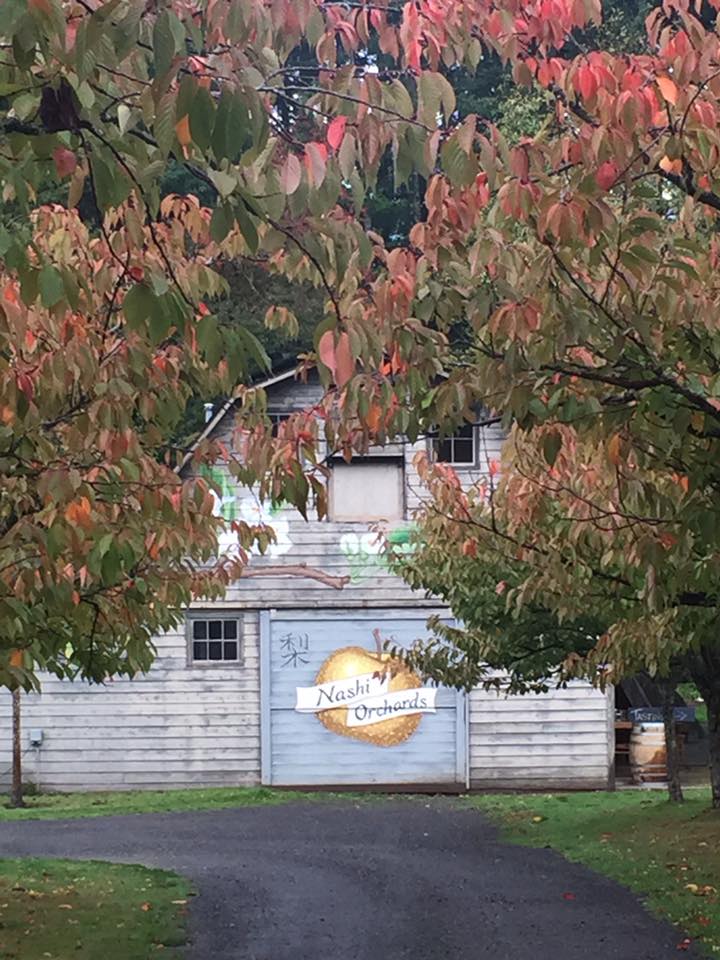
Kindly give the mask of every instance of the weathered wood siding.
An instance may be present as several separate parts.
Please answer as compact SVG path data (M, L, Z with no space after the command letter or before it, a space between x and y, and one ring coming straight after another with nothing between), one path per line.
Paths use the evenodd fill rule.
M469 695L470 784L474 789L503 788L543 789L552 788L604 789L611 784L613 752L611 736L614 708L612 690L603 693L582 682L576 682L563 689L553 690L545 694L508 697L501 693L476 690Z
M278 531L278 543L265 557L253 556L252 567L304 564L332 577L350 577L341 591L309 577L266 576L240 579L221 601L195 608L242 613L244 658L241 664L192 665L188 663L186 633L182 628L157 638L158 658L147 676L131 680L116 680L102 687L43 678L42 693L23 697L23 737L25 778L51 790L259 784L261 777L261 720L259 646L259 611L292 609L305 618L325 609L329 616L357 619L363 609L378 611L379 618L393 610L399 618L414 609L422 616L437 607L437 601L412 591L389 572L367 523L305 520L293 509L283 509L268 518ZM474 787L605 787L612 764L612 702L597 692L579 685L544 696L506 699L477 691L468 697L470 781ZM418 452L429 449L426 439L375 452L401 457L405 470L405 520L394 525L398 530L409 522L423 495L412 460ZM269 392L269 410L279 412L302 409L318 397L318 386L287 380L276 383ZM503 436L497 427L480 430L478 463L456 469L462 482L469 485L487 475L489 462L499 460ZM10 764L10 696L0 696L0 782L8 783ZM251 490L232 490L239 511L261 510ZM221 418L216 432L228 440L232 432L232 414ZM43 743L39 750L28 746L31 729L43 730Z
M260 782L259 628L257 611L248 611L242 616L244 661L240 664L189 666L185 631L183 627L157 638L158 657L148 674L133 680L117 679L101 687L43 677L42 694L23 695L24 778L51 790L155 788L208 785L252 785ZM3 783L9 781L10 751L10 697L5 693L0 702L0 760ZM29 748L29 733L34 727L43 730L43 743L39 749Z

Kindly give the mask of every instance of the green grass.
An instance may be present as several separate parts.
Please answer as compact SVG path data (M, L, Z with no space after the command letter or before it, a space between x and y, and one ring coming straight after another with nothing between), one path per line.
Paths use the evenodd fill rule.
M318 799L329 794L307 793L276 790L263 787L246 788L214 788L196 789L67 793L52 793L26 796L26 808L12 809L7 806L7 798L0 798L0 822L12 820L73 818L136 813L157 813L225 809L235 807L280 804L299 799Z
M673 921L679 927L678 942L687 934L711 956L720 955L720 813L709 808L709 790L689 789L685 805L668 804L664 792L624 791L615 793L536 795L486 795L469 798L468 802L500 822L506 839L533 846L552 847L570 860L577 861L624 884L645 898L650 910Z
M0 956L5 960L125 960L148 960L155 955L170 960L180 956L178 948L185 943L185 906L191 891L187 880L168 872L141 867L86 861L37 860L0 861Z

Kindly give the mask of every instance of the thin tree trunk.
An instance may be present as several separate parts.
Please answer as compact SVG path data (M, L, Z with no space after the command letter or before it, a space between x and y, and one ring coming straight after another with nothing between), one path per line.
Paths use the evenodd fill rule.
M22 779L22 758L21 717L21 689L17 686L12 692L12 781L10 806L16 808L24 806Z
M720 810L720 690L714 689L704 696L708 711L708 729L709 751L710 779L712 792L712 808Z
M674 703L676 686L672 679L665 679L657 681L662 695L663 720L665 735L668 796L669 801L675 803L682 803L684 799L680 776L680 761L677 737L677 729L674 712Z

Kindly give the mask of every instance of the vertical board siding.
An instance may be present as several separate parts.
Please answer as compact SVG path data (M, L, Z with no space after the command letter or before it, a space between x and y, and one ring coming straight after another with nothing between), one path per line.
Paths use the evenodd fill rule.
M157 638L158 657L147 675L132 679L116 679L103 686L58 680L44 675L41 694L23 695L24 778L46 790L155 788L208 785L253 785L260 781L259 672L258 614L247 610L241 615L243 660L239 665L188 666L186 632L182 626ZM11 730L10 695L0 695L0 780L5 786L9 779ZM28 747L31 728L43 730L43 743L39 749Z
M264 716L270 727L263 766L268 784L287 786L365 785L372 784L395 785L429 784L465 786L465 728L461 694L447 688L437 688L436 712L423 715L416 730L402 743L385 747L365 742L327 730L315 713L299 713L295 710L296 687L313 687L317 673L327 657L345 647L358 646L374 653L373 630L377 627L398 646L406 646L425 634L424 618L405 614L401 611L358 612L341 616L328 611L309 617L302 611L273 616L264 638L270 649L264 653L268 682L264 691ZM300 656L287 655L293 637ZM460 744L462 763L458 770L458 748Z
M552 690L548 693L509 697L493 691L474 690L469 696L469 747L470 781L472 788L607 788L611 773L610 732L612 728L608 718L613 716L612 691L604 693L583 682L574 682L565 689Z

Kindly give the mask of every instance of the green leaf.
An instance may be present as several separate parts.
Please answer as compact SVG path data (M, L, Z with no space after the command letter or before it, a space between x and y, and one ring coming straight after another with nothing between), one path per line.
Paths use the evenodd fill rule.
M243 202L235 207L235 214L238 225L252 255L257 252L259 241L257 230L254 219L248 212Z
M214 209L211 220L210 227L210 234L212 239L218 243L222 242L234 226L235 218L231 207L227 204L220 204Z
M184 43L185 35L184 27L175 15L166 9L157 18L153 31L153 50L155 67L158 75L164 74L170 67L176 54Z
M234 162L238 159L244 150L248 149L252 141L250 129L250 119L246 105L240 94L236 92L232 95L228 123L227 157Z
M259 339L246 328L240 325L235 329L235 333L256 363L262 368L268 371L271 369L271 360Z
M207 89L200 86L192 102L189 113L190 130L193 141L201 150L205 151L209 148L213 131L215 107L211 95Z
M140 329L159 308L157 298L149 286L143 283L135 284L126 294L123 303L123 309L129 326L134 329Z
M39 276L39 288L42 305L49 308L54 306L64 298L65 294L64 286L62 276L56 268L48 264L41 269Z
M547 463L552 467L557 459L557 456L562 446L562 438L559 432L554 431L545 435L542 442L543 454Z
M223 342L218 329L217 318L213 315L209 314L198 320L196 331L198 344L202 350L208 363L214 365L218 363L223 354Z
M468 186L474 178L477 172L477 166L475 158L465 153L457 138L454 134L446 141L441 150L441 161L443 169L454 186Z
M216 159L218 162L228 156L229 125L229 121L231 109L232 95L226 87L222 92L217 110L215 115L211 141L211 146Z
M222 197L225 198L231 195L237 186L237 178L223 171L209 170L209 176L212 182Z
M111 168L98 153L92 156L91 164L92 176L98 206L103 210L117 206L127 199L130 192L130 183L116 163Z
M175 140L175 125L176 121L175 98L172 93L167 93L161 99L158 106L153 126L155 137L161 152L165 155L171 153Z

